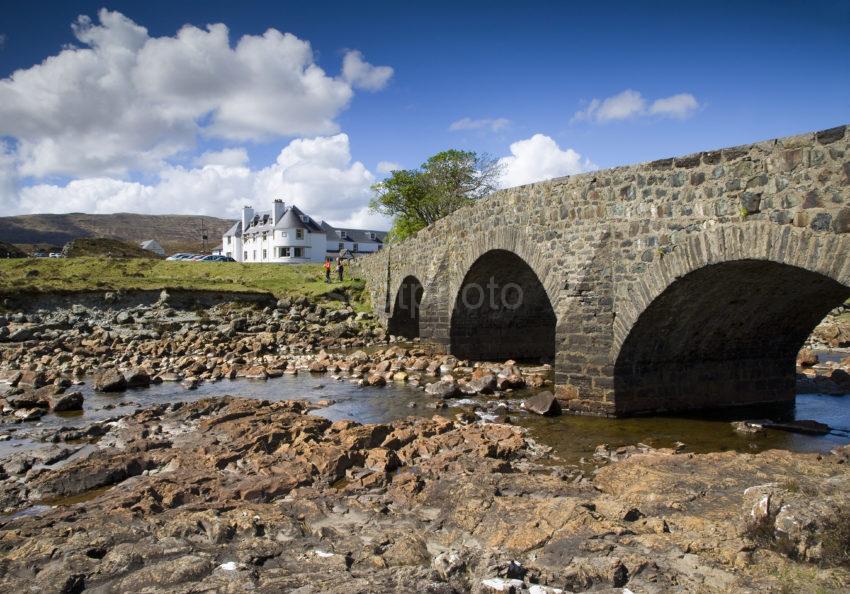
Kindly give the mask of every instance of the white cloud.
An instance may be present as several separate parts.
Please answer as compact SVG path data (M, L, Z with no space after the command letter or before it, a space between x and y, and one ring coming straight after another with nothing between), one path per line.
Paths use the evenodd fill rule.
M316 64L310 43L272 28L260 36L245 35L232 46L226 25L209 25L204 29L186 25L173 37L150 37L146 29L119 13L103 9L98 14L99 24L82 15L71 28L82 47L68 47L31 68L19 70L0 82L0 134L16 138L20 174L37 178L53 175L119 177L133 171L156 171L166 166L167 159L194 149L198 135L245 141L263 141L288 136L337 133L336 117L349 103L356 87L374 90L384 85L392 73L392 68L371 66L356 51L346 54L341 77L332 77Z
M563 151L551 137L538 133L529 138L515 142L510 145L511 155L499 159L499 164L503 169L501 182L503 187L512 187L567 175L572 175L596 168L588 159L582 160L581 154L570 148Z
M207 151L195 159L195 164L200 166L209 165L240 166L245 165L250 161L246 148L234 148L224 149L220 151Z
M253 170L235 161L213 163L227 151L207 154L210 162L194 168L171 166L162 171L159 182L149 185L106 177L98 177L72 181L64 185L40 184L22 188L19 197L3 204L3 210L25 213L78 211L96 213L108 213L124 211L148 213L203 214L224 217L237 217L243 204L250 203L259 209L270 208L271 199L281 198L288 203L294 203L313 216L333 223L368 224L387 229L386 219L370 215L367 205L375 178L360 162L352 161L348 135L339 134L335 136L293 140L281 151L275 163L263 169Z
M689 117L698 109L699 103L693 95L686 93L679 94L668 97L657 99L647 108L647 102L640 92L631 89L627 89L615 95L602 100L595 98L588 104L586 108L575 113L571 121L590 121L600 123L650 116L667 117L682 119Z
M510 124L510 120L503 118L489 118L473 119L465 117L452 123L449 127L449 131L480 130L488 130L492 132L497 132L505 128Z
M16 164L14 154L8 145L0 139L0 205L6 204L14 201L15 197L17 182Z
M699 108L699 104L693 95L687 93L683 93L655 100L652 104L649 110L650 114L680 119L685 119L690 116Z
M331 221L345 220L356 209L366 206L371 195L370 187L376 180L360 161L352 162L349 145L349 138L345 133L334 136L294 140L280 153L275 164L257 173L253 191L257 201L263 202L275 197L280 197L287 201L294 201L303 209L314 216Z
M402 166L396 162L386 161L379 161L376 168L379 173L384 174L389 174L394 171L401 170Z
M6 34L0 34L0 50L1 48L2 50L5 45L7 38Z
M365 61L361 52L355 50L351 50L346 53L343 60L342 78L355 88L371 91L375 91L383 89L393 74L393 68L388 66L374 66Z

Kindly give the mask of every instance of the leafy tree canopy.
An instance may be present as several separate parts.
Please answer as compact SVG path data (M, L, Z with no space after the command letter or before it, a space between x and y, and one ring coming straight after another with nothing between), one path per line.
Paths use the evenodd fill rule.
M374 211L394 218L394 223L389 235L392 241L403 239L463 206L483 197L496 189L501 170L496 159L473 152L453 149L441 152L431 157L417 169L393 171L389 177L373 186L374 195L369 207Z

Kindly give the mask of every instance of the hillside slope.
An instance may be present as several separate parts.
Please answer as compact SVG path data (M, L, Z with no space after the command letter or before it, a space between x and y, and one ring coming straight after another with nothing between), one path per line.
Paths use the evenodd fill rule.
M202 222L207 227L208 245L210 249L220 244L222 233L232 225L233 221L207 216L169 215L148 215L125 213L99 215L93 214L72 213L68 214L41 214L0 217L0 241L16 244L46 244L61 246L74 239L85 237L104 237L137 243L147 239L155 239L170 253L177 251L200 251L202 246L201 231Z

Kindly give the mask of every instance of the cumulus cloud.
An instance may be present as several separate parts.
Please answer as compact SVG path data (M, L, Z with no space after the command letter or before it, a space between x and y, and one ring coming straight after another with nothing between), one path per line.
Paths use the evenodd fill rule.
M482 130L488 130L492 132L497 132L505 128L510 124L510 120L503 118L489 118L473 119L465 117L452 123L449 127L449 131Z
M382 174L388 174L394 171L401 170L402 166L396 162L386 161L380 161L377 165L377 171Z
M388 66L374 66L365 61L361 52L354 50L346 52L343 61L342 76L344 80L356 88L371 91L376 91L384 88L393 74L393 68Z
M510 145L511 155L498 159L503 171L501 181L502 187L512 187L567 175L572 175L596 168L587 158L583 160L580 154L571 148L561 149L551 137L538 133L529 138L515 142Z
M120 13L101 9L97 24L83 15L71 27L80 47L68 47L30 68L16 71L8 78L0 80L0 135L16 138L19 174L36 178L53 175L115 177L134 171L156 171L166 166L168 159L193 149L199 135L242 141L265 141L279 137L337 133L336 117L349 104L355 88L380 89L392 75L392 68L369 65L358 52L350 52L344 57L341 77L330 76L316 64L311 45L293 35L270 29L262 35L245 35L232 45L227 26L215 23L203 29L187 25L172 37L151 37L146 29Z
M293 140L282 150L273 165L255 171L238 160L238 151L206 153L205 163L193 168L170 166L163 170L157 183L145 184L106 177L95 177L71 181L65 185L39 184L22 188L18 199L12 207L15 211L28 213L77 211L96 213L109 213L123 211L151 213L200 214L237 218L244 203L252 204L258 209L267 209L274 198L280 198L289 203L294 203L313 216L337 224L369 223L381 228L388 228L387 220L368 214L368 203L375 178L360 161L352 161L349 139L345 133L332 136ZM0 157L0 177L3 162Z
M680 119L685 119L690 116L699 108L699 104L693 95L687 93L683 93L655 100L650 107L649 112L653 115L657 115Z
M14 154L10 147L0 139L0 206L14 201L16 193L17 179L16 166Z
M195 159L195 164L200 166L209 165L240 166L245 165L249 162L249 157L246 149L242 147L237 148L230 148L219 151L209 151L205 152Z
M617 94L601 100L596 98L590 101L585 109L577 111L571 121L590 121L600 123L650 116L666 117L684 119L691 116L699 108L699 104L695 97L688 93L684 93L657 99L647 106L647 101L640 92L631 89L627 89Z

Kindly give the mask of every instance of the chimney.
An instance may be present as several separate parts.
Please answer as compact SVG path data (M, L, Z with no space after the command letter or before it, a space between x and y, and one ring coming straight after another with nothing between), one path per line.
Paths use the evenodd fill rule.
M286 209L285 204L282 199L275 199L273 205L273 218L272 225L276 224L285 213Z
M247 205L243 206L242 213L242 228L243 234L248 226L248 225L254 216L254 211L252 207Z

